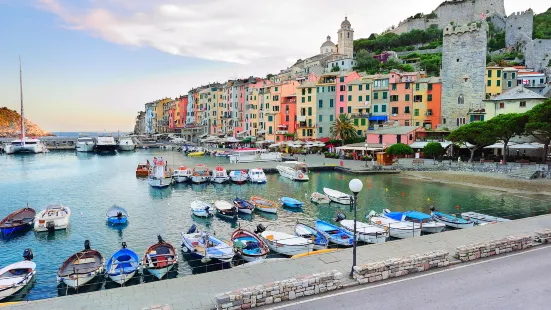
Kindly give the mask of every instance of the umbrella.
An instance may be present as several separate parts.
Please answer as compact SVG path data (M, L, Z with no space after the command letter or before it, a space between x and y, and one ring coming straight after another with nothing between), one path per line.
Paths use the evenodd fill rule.
M301 145L305 143L299 140L296 141L294 141L292 142L296 145Z
M508 148L512 149L542 149L544 146L542 144L536 143L526 143L524 144L519 144L513 145Z
M268 147L270 148L278 147L281 145L277 144L273 144Z

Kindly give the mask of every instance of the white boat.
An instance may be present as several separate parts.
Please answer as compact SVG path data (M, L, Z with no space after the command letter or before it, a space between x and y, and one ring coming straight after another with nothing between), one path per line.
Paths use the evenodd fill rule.
M152 169L149 175L149 184L151 187L160 188L169 187L172 183L172 178L170 174L166 169L166 164L161 156L160 158L154 158Z
M267 182L267 179L263 169L259 168L251 168L253 169L249 169L248 174L249 181L252 183L259 184L263 184Z
M230 163L242 163L259 162L282 161L281 153L277 152L267 152L266 150L254 148L247 149L243 149L233 150L229 156Z
M134 151L136 146L133 141L131 137L120 137L118 143L118 150L121 151Z
M238 184L244 184L248 179L248 175L246 170L232 170L231 172L230 170L229 176L232 182Z
M174 171L172 176L175 182L180 183L186 182L191 179L192 174L192 170L188 168L185 166L180 166L179 168Z
M33 256L31 249L26 249L23 256L25 260L15 263L9 265L0 269L0 301L16 294L30 282L36 273L36 264L32 262Z
M461 213L461 217L466 220L469 220L475 223L475 224L482 225L486 224L503 222L507 222L511 221L511 220L499 217L491 216L488 215L475 212L463 212L465 213Z
M296 236L285 233L274 231L265 231L260 234L260 236L266 243L271 250L280 254L290 256L306 253L313 252L314 244L311 240Z
M211 205L204 202L202 201L196 200L192 202L191 201L190 208L193 214L194 215L198 217L209 217L213 215L214 211Z
M93 139L91 137L87 137L83 136L84 137L79 137L77 140L76 147L76 151L79 152L93 152L95 147L95 143Z
M226 217L237 218L238 210L236 206L229 202L224 200L218 200L214 202L214 207L219 215Z
M430 213L435 221L445 224L446 226L458 229L472 228L474 225L474 221L456 217L455 215L452 215L440 212L434 210Z
M96 137L96 144L94 150L97 152L116 152L117 148L117 145L113 137L109 136L100 136Z
M328 196L325 195L318 192L313 192L310 198L312 202L319 204L327 204L331 201Z
M48 205L47 207L36 215L34 223L34 230L37 232L45 232L47 231L52 232L56 230L60 230L67 229L69 225L69 220L71 215L71 211L68 207L60 205Z
M255 207L258 211L269 213L276 214L278 209L279 204L276 203L272 201L256 196L252 196L250 200L250 201Z
M331 201L335 202L340 204L349 205L351 200L351 195L335 190L327 188L322 189L324 192Z
M212 173L212 175L210 178L211 182L219 184L225 183L229 181L231 179L230 178L227 173L227 172L223 167L219 166L218 165Z
M206 263L212 260L218 260L219 262L226 263L231 262L235 254L232 247L227 243L203 231L198 231L195 224L193 224L186 234L182 232L182 241L181 243L183 251L198 259L202 262Z
M178 262L178 255L176 249L170 244L164 241L160 235L158 237L159 242L149 247L146 251L142 260L144 268L158 279L161 279L170 272Z
M306 163L300 162L285 162L285 163L277 166L276 168L281 176L288 178L295 181L309 181L308 173L308 169Z
M416 223L420 224L422 232L427 233L438 233L442 231L446 226L445 224L434 221L430 215L421 212L415 211L396 212L392 212L388 209L384 209L383 214L384 217L399 221L411 223Z
M193 172L191 178L192 182L197 184L207 182L210 180L210 171L206 165L204 164L198 164L194 167Z
M85 242L85 249L74 254L67 259L58 270L58 281L72 288L76 288L85 285L97 276L104 273L104 259L102 253L90 248L90 243L87 239Z
M385 229L372 225L358 221L356 223L356 229L357 233L356 236L357 240L362 241L368 243L382 243L386 242L387 238L388 238L389 234ZM343 220L339 222L343 228L350 232L354 231L354 220Z
M392 219L381 216L369 216L369 222L373 225L388 230L391 237L396 238L403 239L408 238L417 237L421 236L421 228L419 224L414 223L397 221Z

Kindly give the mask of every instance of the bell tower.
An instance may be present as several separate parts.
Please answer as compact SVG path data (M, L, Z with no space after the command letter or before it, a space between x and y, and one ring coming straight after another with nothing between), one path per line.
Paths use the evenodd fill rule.
M354 31L351 27L351 23L348 20L346 16L345 19L341 24L341 27L338 32L338 54L344 55L348 58L353 58L353 42L354 38L353 37Z

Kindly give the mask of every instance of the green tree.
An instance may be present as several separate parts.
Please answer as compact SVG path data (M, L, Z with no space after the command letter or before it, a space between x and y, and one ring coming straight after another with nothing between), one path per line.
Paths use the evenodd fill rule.
M401 143L397 143L392 145L386 149L386 153L394 156L401 155L410 155L414 153L413 149L408 145L406 144Z
M381 62L378 60L373 58L373 54L372 54L365 50L360 50L356 55L356 61L357 65L356 65L355 69L359 71L363 71L369 74L374 74L378 72L381 65Z
M339 72L341 70L339 66L337 65L333 67L332 66L331 72Z
M533 32L533 39L551 39L551 7L547 11L540 14L536 14L534 17Z
M491 124L488 124L488 122L474 122L469 124L464 125L453 131L450 134L447 138L447 140L457 143L465 145L469 149L471 153L470 157L469 162L473 161L475 151L484 147L492 144L498 141L492 131Z
M445 151L441 144L437 142L430 142L423 148L423 152L425 156L427 156L432 157L436 162L436 157L443 155Z
M343 114L338 115L340 116L335 120L333 124L330 128L330 133L334 139L339 139L343 140L344 145L344 140L351 139L356 139L358 136L352 120L348 114Z
M549 99L543 103L536 106L526 113L528 117L528 120L525 127L526 132L531 135L535 137L540 143L544 144L543 156L542 157L543 162L545 162L547 158L549 146L551 141L551 99Z
M503 163L506 163L506 153L507 147L511 138L515 136L522 135L525 131L525 127L527 119L527 115L523 114L515 113L510 113L508 114L504 114L498 115L494 117L488 121L489 126L492 128L492 132L495 137L503 142Z

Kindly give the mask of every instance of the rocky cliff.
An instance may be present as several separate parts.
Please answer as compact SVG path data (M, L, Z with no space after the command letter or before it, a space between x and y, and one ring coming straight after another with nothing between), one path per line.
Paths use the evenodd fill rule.
M17 137L20 133L21 127L20 129L21 116L18 112L9 109L3 106L0 110L0 137ZM53 136L53 134L49 133L27 119L25 121L26 131L26 135L30 137Z

